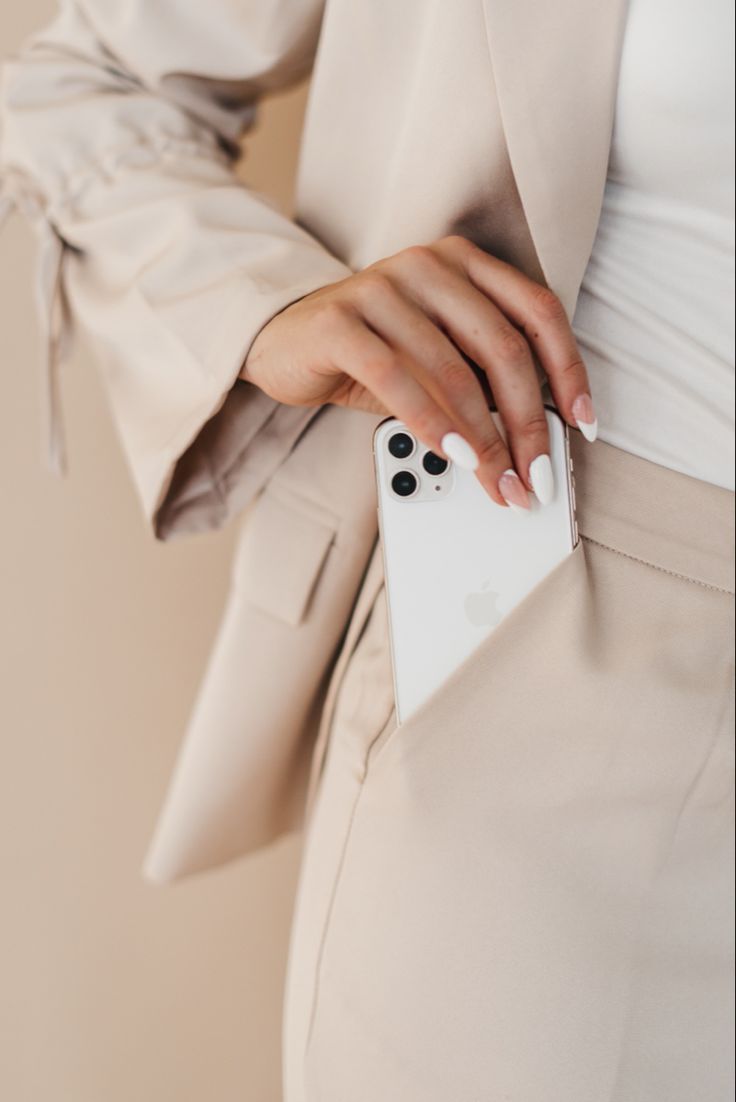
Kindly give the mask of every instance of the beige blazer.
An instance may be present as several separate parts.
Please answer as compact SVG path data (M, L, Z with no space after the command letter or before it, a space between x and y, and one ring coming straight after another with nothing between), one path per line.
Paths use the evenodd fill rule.
M249 345L271 316L299 297L406 245L460 232L555 289L571 317L597 228L607 167L625 10L625 0L329 0L209 0L66 0L57 19L3 67L0 160L4 198L34 219L43 238L42 279L47 306L50 446L53 463L63 466L63 444L57 412L57 371L70 322L95 346L117 426L145 513L161 540L220 526L251 503L236 554L229 603L144 868L152 879L173 880L243 855L303 823L307 780L330 672L377 535L369 442L376 418L331 407L319 412L280 405L236 378ZM313 70L294 223L238 182L233 167L260 96L301 78Z

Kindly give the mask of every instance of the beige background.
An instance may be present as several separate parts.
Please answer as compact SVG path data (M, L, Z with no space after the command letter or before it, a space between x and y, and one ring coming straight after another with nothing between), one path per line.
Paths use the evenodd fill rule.
M175 887L158 889L142 881L139 870L224 599L232 533L159 546L147 533L126 474L94 367L78 354L65 372L64 403L72 473L61 483L44 470L37 333L32 294L35 244L29 228L16 217L0 239L0 354L4 394L0 410L0 728L2 732L0 781L0 1098L20 1102L271 1102L280 1099L280 1022L283 973L299 846L293 838L230 868ZM249 182L289 202L304 95L298 91L273 101L265 109L244 170ZM7 54L54 10L49 0L0 7L0 53Z

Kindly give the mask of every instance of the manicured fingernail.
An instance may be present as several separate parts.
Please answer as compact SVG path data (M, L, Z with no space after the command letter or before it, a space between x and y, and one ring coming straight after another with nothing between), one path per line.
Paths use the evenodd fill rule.
M546 505L553 500L555 491L553 470L549 455L543 454L533 460L529 468L529 477L535 494L541 505Z
M517 473L512 469L507 469L500 477L498 485L500 491L507 504L514 512L525 513L530 510L530 503L527 491Z
M446 456L459 467L475 472L479 465L479 459L475 451L465 438L456 432L449 432L441 439L441 447Z
M587 394L582 394L576 398L572 405L572 413L575 419L577 426L587 441L592 442L597 438L598 424L597 419L595 414L591 397Z

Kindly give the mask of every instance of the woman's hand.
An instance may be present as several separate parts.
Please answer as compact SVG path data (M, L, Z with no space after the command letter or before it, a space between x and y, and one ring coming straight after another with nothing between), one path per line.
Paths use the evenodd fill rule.
M411 247L303 298L274 317L257 336L246 359L241 376L283 404L310 406L331 403L397 416L429 449L473 470L496 503L529 507L528 490L534 491L543 504L553 495L547 424L531 350L546 371L556 404L563 417L593 440L596 429L586 370L562 304L553 292L459 236L451 236L428 246ZM482 387L461 353L478 365L487 378L508 437L508 447L494 425Z

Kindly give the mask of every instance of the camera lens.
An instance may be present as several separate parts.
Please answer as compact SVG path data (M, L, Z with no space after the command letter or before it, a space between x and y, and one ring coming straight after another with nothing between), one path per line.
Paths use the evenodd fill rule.
M412 453L414 449L414 440L410 435L404 432L399 432L390 437L388 444L388 448L391 455L399 459L404 459L409 457Z
M417 479L413 473L409 471L399 471L393 478L391 484L393 490L398 496L405 497L411 496L416 491L418 484Z
M423 467L430 475L437 476L443 474L448 468L448 461L430 451L423 456Z

